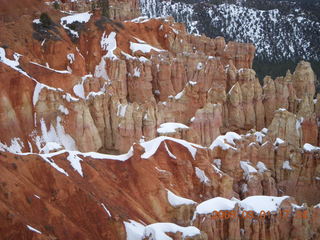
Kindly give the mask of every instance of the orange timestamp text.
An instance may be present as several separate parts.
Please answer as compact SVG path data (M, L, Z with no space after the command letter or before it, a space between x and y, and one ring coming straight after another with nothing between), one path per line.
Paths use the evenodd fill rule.
M270 217L273 214L269 211L263 211L263 210L258 213L254 211L241 211L240 213L234 210L221 210L219 211L213 211L211 215L212 215L212 219L219 220L234 219L238 217L242 218L243 219L262 219ZM292 217L297 218L304 219L308 218L308 211L306 210L302 210L296 211L293 215L292 212L293 211L282 209L277 212L277 215L281 218L287 218Z

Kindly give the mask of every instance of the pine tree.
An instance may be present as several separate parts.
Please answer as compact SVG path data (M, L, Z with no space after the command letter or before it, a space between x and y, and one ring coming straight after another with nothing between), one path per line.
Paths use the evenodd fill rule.
M61 9L60 8L60 6L58 2L58 1L55 1L53 4L54 8L57 10Z
M51 19L48 15L47 13L42 13L40 16L40 21L44 27L49 28L53 23Z

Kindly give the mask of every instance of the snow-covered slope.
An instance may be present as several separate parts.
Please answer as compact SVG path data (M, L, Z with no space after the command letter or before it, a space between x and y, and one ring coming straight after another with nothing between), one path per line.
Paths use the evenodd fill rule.
M204 34L210 37L223 36L228 40L232 40L240 42L251 42L255 44L257 48L256 53L259 61L295 61L303 59L316 61L320 61L320 47L318 43L320 34L320 17L315 12L307 9L305 3L267 0L269 1L256 0L236 1L230 0L220 4L212 4L220 1L191 1L181 0L177 1L147 0L140 0L143 15L154 17L165 16L173 16L177 22L184 22L189 32L200 34ZM319 4L314 3L314 8L320 10Z

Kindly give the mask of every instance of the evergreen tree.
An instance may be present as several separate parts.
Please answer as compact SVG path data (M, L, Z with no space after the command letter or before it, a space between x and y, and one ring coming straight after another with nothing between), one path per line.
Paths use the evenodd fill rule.
M60 8L60 6L58 2L58 1L55 1L53 4L54 8L57 10L61 9Z
M40 21L44 27L49 28L53 23L51 19L48 15L47 13L42 13L40 16Z

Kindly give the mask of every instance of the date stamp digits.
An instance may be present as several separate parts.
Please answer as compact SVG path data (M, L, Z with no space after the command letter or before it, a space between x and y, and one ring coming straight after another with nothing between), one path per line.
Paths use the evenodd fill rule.
M253 211L243 211L239 213L234 210L221 210L219 211L213 211L212 214L212 219L219 220L234 219L238 217L245 219L263 219L271 216L272 215L270 211L260 211L260 213L257 213ZM308 218L308 214L307 210L297 211L296 211L293 215L291 211L282 209L276 214L281 218L288 218L292 217L302 219L306 219Z

